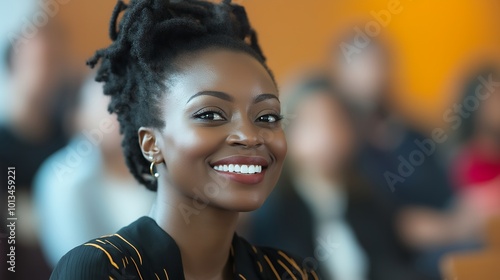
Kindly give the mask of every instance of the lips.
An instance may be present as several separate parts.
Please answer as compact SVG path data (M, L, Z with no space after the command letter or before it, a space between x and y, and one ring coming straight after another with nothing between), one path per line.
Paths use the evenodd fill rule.
M264 177L265 171L269 164L267 160L261 157L236 156L232 156L216 161L211 164L212 168L219 174L237 182L245 184L256 184L261 182Z

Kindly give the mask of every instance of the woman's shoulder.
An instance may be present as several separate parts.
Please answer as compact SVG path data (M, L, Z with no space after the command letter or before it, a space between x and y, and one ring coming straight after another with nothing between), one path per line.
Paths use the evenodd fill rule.
M140 244L137 244L138 235L137 231L143 228L149 229L148 219L143 217L137 220L131 224L121 229L116 233L111 235L107 235L94 239L74 248L63 256L56 266L50 279L73 279L77 280L82 279L128 279L132 276L136 277L139 274L149 274L149 266L143 263L142 249Z
M58 263L53 272L50 279L73 279L77 280L82 279L112 279L123 279L123 272L120 268L125 266L119 263L129 257L116 245L111 242L105 237L100 238L94 239L74 248L64 255Z
M317 272L318 264L316 259L312 257L308 258L301 258L285 251L269 247L252 245L242 238L244 244L249 248L257 262L260 272L267 270L270 277L269 279L298 279L296 280L307 279L316 280L320 279Z

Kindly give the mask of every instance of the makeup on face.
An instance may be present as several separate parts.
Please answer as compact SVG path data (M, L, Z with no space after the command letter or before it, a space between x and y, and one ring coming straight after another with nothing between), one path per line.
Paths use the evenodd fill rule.
M192 54L171 83L162 109L165 126L158 138L158 143L167 167L164 171L165 176L160 177L168 187L173 187L189 197L205 190L207 186L218 186L218 195L213 197L210 202L220 208L236 211L250 211L259 207L264 201L275 185L280 175L286 151L286 142L280 122L280 103L276 86L267 71L256 59L245 53L225 50L211 50Z
M242 156L240 151L236 154L227 156L209 163L209 164L218 175L239 183L250 185L259 183L263 181L267 167L272 163L272 159L263 153L260 157L256 150L253 156ZM216 91L203 91L197 93L189 98L187 103L202 96L206 96L218 98L222 102L230 106L208 106L196 112L193 117L199 121L203 122L207 125L213 125L215 126L228 124L233 121L241 121L242 116L235 118L234 110L233 106L236 102L232 95L224 92ZM264 103L262 110L259 108L255 111L259 114L248 114L253 116L249 116L247 122L252 124L246 124L263 129L267 127L275 127L282 118L279 114L279 100L277 95L268 93L264 93L256 96L252 99L250 108L260 103ZM257 133L256 138L244 140L242 138L239 145L245 146L246 149L255 147L266 144ZM210 102L210 97L205 105L214 104ZM197 106L203 107L204 101ZM265 101L272 104L264 104Z

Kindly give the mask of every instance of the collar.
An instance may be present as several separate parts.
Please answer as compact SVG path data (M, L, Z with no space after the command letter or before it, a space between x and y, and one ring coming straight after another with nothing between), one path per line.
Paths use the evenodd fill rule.
M117 232L135 246L144 260L146 260L151 269L157 273L167 273L168 279L185 280L184 275L180 250L174 239L166 232L150 217L145 216L140 218L128 226ZM258 267L256 260L252 256L256 253L251 251L256 249L235 233L233 237L230 254L233 262L234 279L242 280L247 279L260 279Z

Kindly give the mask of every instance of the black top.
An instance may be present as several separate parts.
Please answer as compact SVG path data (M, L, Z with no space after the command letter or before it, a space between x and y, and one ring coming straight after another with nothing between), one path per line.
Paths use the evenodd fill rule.
M117 233L92 240L71 250L60 260L52 274L51 280L61 279L82 280L119 279L184 280L184 275L180 251L174 239L158 226L156 222L150 217L142 217L130 225L121 229ZM307 265L283 252L278 250L267 248L260 248L250 245L247 241L235 234L232 241L231 252L234 275L233 279L243 280L272 279L319 279L315 271L308 269Z

